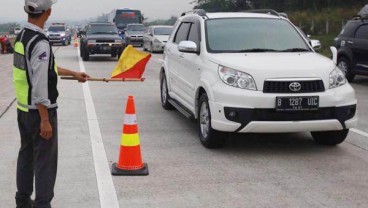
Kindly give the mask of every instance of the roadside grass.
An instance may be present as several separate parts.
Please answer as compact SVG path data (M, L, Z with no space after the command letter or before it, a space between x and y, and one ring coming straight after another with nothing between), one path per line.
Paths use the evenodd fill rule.
M332 54L330 48L332 45L333 47L334 38L339 34L326 34L322 35L313 35L312 34L311 39L316 39L320 41L322 45L322 48L319 50L317 52L329 58L332 58Z

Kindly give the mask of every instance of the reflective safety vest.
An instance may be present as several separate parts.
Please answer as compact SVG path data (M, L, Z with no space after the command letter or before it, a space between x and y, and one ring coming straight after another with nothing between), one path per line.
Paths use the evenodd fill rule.
M32 85L30 77L30 73L31 73L29 65L31 58L32 51L37 43L42 40L49 40L46 36L39 32L35 31L25 28L17 37L15 41L14 61L13 66L13 84L15 89L17 101L17 108L25 112L29 112L29 110L38 110L34 103L32 103ZM54 55L53 56L51 45L50 46L50 53L48 71L48 98L51 103L48 107L48 109L55 108L58 106L56 101L58 96L57 85L57 65L55 64Z

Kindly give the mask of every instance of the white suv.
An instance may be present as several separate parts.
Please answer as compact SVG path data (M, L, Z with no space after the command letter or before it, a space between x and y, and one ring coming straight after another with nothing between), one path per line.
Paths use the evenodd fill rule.
M168 110L174 107L187 116L198 120L199 134L201 142L206 147L211 148L223 146L226 136L225 132L251 133L297 132L310 132L317 144L334 145L344 142L349 130L357 124L356 107L357 102L354 90L347 82L343 73L333 61L315 52L301 32L286 18L273 11L264 14L247 12L231 13L207 13L202 10L196 10L182 15L175 24L173 32L165 47L163 64L160 72L161 92L161 99L163 108Z

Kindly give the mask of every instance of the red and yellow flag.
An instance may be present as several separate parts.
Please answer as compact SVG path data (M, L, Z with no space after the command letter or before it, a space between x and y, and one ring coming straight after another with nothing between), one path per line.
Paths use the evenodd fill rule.
M141 51L135 49L132 45L128 45L124 50L117 64L112 73L112 78L141 78L142 74L144 73L145 67L151 56L151 54Z

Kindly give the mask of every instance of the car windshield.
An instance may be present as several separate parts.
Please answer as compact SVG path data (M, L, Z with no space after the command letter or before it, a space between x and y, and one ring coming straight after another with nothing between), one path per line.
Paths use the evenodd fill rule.
M170 35L172 31L172 27L156 27L158 28L154 28L154 35Z
M224 19L211 19L206 21L206 25L207 47L209 52L217 53L226 52L234 53L239 52L293 52L310 51L310 49L305 41L297 31L288 21L281 19L249 18L228 18Z
M128 25L127 27L127 31L145 31L145 27L142 25Z
M50 32L65 32L65 27L63 26L50 26L48 30Z
M90 26L87 30L87 34L118 34L118 31L116 27L112 25L93 25L95 26Z

